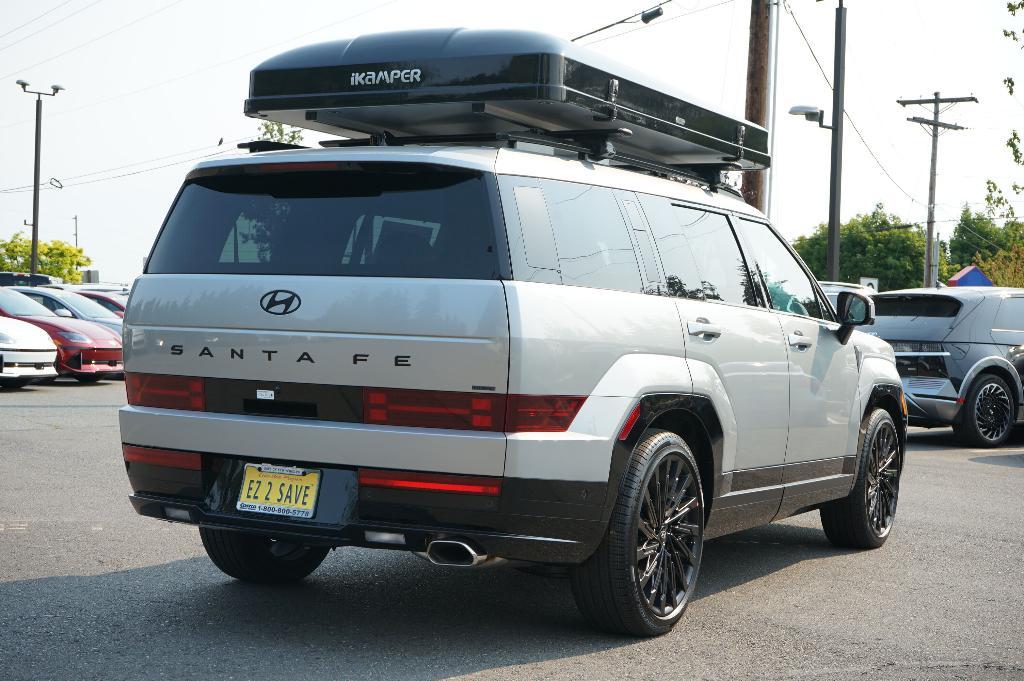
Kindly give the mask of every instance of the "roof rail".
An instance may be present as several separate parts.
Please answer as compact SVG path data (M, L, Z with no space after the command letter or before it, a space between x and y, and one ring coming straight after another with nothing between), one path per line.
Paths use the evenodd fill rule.
M576 153L580 160L614 162L613 167L661 176L706 186L714 190L724 190L737 193L723 178L723 172L743 169L738 163L728 162L717 164L690 164L670 165L618 152L615 147L615 138L627 138L633 134L628 128L595 129L555 131L531 130L504 132L411 136L395 136L386 132L371 135L370 138L320 141L321 147L342 148L370 146L447 145L472 144L495 142L514 148L521 142Z

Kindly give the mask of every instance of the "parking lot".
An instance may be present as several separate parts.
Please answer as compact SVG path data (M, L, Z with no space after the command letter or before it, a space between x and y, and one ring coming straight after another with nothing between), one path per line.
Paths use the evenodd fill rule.
M816 512L708 543L697 595L680 627L666 637L641 641L592 633L577 612L565 580L506 569L462 570L437 568L407 553L346 549L338 550L303 584L278 589L233 583L208 562L194 528L136 517L125 497L129 490L121 459L116 410L124 401L124 383L81 384L62 380L53 385L0 392L0 656L4 678L188 678L201 672L209 677L246 679L363 678L721 678L1024 679L1024 502L1024 433L1015 433L1010 445L998 450L959 450L948 430L912 432L896 527L884 548L867 554L837 550L825 540Z

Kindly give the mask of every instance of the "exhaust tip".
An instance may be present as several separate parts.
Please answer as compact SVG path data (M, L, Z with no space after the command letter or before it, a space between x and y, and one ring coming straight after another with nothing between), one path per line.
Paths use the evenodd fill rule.
M488 555L479 553L468 543L458 540L443 539L430 542L426 549L426 556L431 562L437 565L464 567L474 567L486 561Z

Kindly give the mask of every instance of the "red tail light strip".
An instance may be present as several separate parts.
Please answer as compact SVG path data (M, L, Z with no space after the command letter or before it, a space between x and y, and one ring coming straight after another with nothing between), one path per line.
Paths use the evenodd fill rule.
M197 411L205 411L205 384L203 378L166 375L127 373L125 377L127 400L130 405Z
M202 470L202 455L198 453L137 446L123 443L123 457L126 462L134 462L166 467L191 470Z
M469 476L369 469L358 469L358 481L360 486L391 489L412 490L488 496L499 496L501 489L501 478Z

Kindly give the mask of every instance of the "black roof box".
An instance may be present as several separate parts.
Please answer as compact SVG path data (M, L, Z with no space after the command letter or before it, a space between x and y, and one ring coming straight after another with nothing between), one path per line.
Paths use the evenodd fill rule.
M724 114L596 54L560 38L527 31L503 30L432 29L368 35L294 49L265 61L252 71L245 115L354 138L382 135L419 137L485 134L529 130L549 132L627 128L633 133L615 142L620 151L667 165L737 164L747 170L769 166L766 129Z

